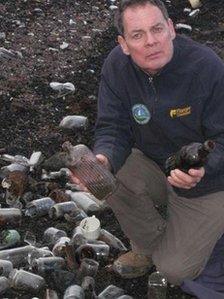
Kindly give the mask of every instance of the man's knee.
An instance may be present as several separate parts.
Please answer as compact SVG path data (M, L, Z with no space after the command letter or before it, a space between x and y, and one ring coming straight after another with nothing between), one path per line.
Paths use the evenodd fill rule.
M180 256L175 255L171 256L165 255L165 256L158 259L154 257L153 259L157 269L159 271L166 277L169 283L176 285L180 285L183 281L185 279L193 279L198 276L199 272L200 272L201 268L200 266L191 262L188 258Z
M121 183L131 192L137 195L148 194L154 199L159 202L161 201L163 202L167 196L167 183L165 175L161 171L156 163L148 158L141 152L135 149L132 154L128 158L123 166L118 172L116 176Z

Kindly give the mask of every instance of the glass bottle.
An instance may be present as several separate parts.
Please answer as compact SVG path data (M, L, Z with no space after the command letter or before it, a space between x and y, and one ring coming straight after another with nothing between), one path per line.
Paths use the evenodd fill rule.
M123 295L124 295L124 290L114 285L110 285L106 288L98 295L98 299L110 299L117 298Z
M72 285L70 286L66 289L64 294L63 299L83 299L85 298L84 291L81 286L77 285Z
M158 271L156 271L151 274L148 279L148 299L164 299L166 298L167 286L167 279Z
M10 249L2 250L0 252L0 259L6 260L10 260L12 262L13 266L14 267L18 267L26 265L28 261L28 255L34 250L36 250L37 249L33 246L29 245L27 246L19 247Z
M27 292L28 291L32 293L37 293L42 290L45 286L45 282L44 278L40 276L30 272L22 270L23 269L17 270L19 269L14 269L10 272L9 277L10 283L13 288L17 290L25 291Z
M25 215L31 217L39 217L47 215L49 210L55 203L50 197L45 197L29 202L26 206Z
M109 254L109 246L103 242L99 241L92 241L91 244L89 240L88 243L81 245L76 249L75 254L76 259L79 264L81 262L83 258L88 258L93 259L98 261L105 260L108 258Z
M65 252L64 251L66 244L69 244L71 240L70 238L66 237L61 237L55 244L52 250L53 254L56 256L61 256L61 257L65 256Z
M7 278L3 276L4 277L0 277L0 295L3 295L6 291L10 289L10 284L8 278ZM2 296L1 298L3 298Z
M63 149L67 151L69 155L68 160L68 164L67 166L81 182L97 199L102 200L115 191L117 187L117 182L115 178L110 171L103 166L90 149L86 146L82 144L77 145L73 147L70 142L65 142L63 145Z
M67 233L65 231L57 229L58 228L52 227L50 227L44 231L44 235L43 238L46 243L50 245L54 245L61 237L67 237Z
M48 247L40 247L42 248L33 247L33 251L32 249L28 254L27 260L29 265L31 266L34 260L39 258L42 257L48 257L53 256L53 254L49 249Z
M85 276L82 281L81 286L83 288L85 296L85 299L96 299L99 297L96 295L95 288L95 279L93 277L89 276Z
M60 257L52 256L50 257L41 257L37 259L34 259L32 263L32 270L42 276L44 276L44 275L54 271L64 269L65 267L65 262L64 258Z
M190 168L198 168L202 167L206 163L209 153L214 149L215 145L215 144L212 140L208 140L203 143L191 143L182 147L180 150L173 155L168 158L165 162L165 172L167 176L170 175L170 171L176 169L176 168L187 173Z
M20 226L22 218L22 213L20 209L14 208L0 208L0 227L2 228L8 226L12 227L16 227Z
M50 208L48 213L50 218L53 219L58 219L63 218L64 214L69 214L76 210L77 209L77 205L72 201L68 201L68 202L57 203L55 204Z
M82 228L80 226L76 226L73 231L71 239L71 244L75 247L79 246L83 244L87 243L87 240L83 234Z
M108 231L104 229L101 229L100 232L99 240L103 241L107 244L113 248L117 249L121 251L127 251L127 247L124 245L122 241Z
M82 259L78 272L78 277L81 282L85 276L95 277L97 274L99 266L99 263L96 261L92 259L87 258L83 258L85 259Z
M12 262L7 260L2 260L4 259L0 260L0 276L3 276L8 277L9 273L12 271L13 267Z
M0 234L0 250L13 247L20 243L21 239L20 235L18 231L13 229L8 229L10 230L3 230Z
M83 244L79 246L75 251L75 258L77 263L80 264L81 264L81 261L85 258L93 259L96 260L97 258L97 257L96 253L92 247L86 244Z

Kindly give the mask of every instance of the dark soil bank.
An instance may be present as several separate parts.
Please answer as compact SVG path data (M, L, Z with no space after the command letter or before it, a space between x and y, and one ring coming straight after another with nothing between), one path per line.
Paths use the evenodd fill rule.
M74 145L81 143L91 146L93 141L93 135L100 70L106 56L116 43L116 31L112 25L113 9L112 5L117 5L119 1L105 0L92 0L88 1L74 0L20 0L14 1L0 0L0 47L11 51L11 55L0 55L0 152L12 155L23 155L29 158L33 151L41 151L46 158L61 150L63 142L69 140ZM181 25L177 25L177 32L186 35L211 47L220 57L224 58L224 15L223 0L202 0L203 4L194 16L189 16L190 3L186 0L164 0L175 24L186 24L191 27L185 28ZM97 294L110 284L123 288L125 292L135 298L146 298L148 275L138 279L124 280L108 270L108 266L119 253L112 251L109 260L101 264L96 280L96 290ZM54 221L47 216L33 219L24 216L22 224L18 229L23 240L26 231L32 231L41 247L45 245L42 240L44 230L51 226L63 228L70 237L74 225L62 219ZM118 224L111 210L107 208L95 214L100 218L103 227L118 237L129 247L128 241L122 233ZM73 131L64 131L59 126L60 121L67 115L82 115L88 117L88 125L85 129ZM57 290L58 295L62 299L65 288L71 282L71 275L59 275L50 280L48 286ZM64 95L63 92L53 90L50 86L51 82L72 83L75 87L75 91ZM187 299L192 297L185 294L178 288L169 286L167 298ZM4 296L0 294L0 298L34 298L29 294L9 290ZM5 200L5 190L0 187L0 194L2 207L7 207ZM46 190L37 190L35 196L48 196ZM32 173L33 179L39 180L41 175L37 172ZM0 167L8 164L0 159ZM64 187L64 182L57 182L60 186ZM37 298L45 298L42 293Z

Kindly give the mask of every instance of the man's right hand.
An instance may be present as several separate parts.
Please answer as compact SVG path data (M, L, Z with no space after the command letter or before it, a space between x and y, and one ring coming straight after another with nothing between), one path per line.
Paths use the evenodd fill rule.
M107 157L102 154L97 154L96 157L99 162L106 168L111 171L111 166ZM71 173L70 180L73 183L77 185L78 185L79 189L82 191L88 192L88 190L80 181L75 175Z
M109 161L107 157L102 154L97 154L96 157L102 165L110 171L111 171L111 166Z

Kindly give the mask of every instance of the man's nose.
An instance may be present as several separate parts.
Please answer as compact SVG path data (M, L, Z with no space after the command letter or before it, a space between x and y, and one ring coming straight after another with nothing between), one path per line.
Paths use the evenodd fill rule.
M157 41L154 34L150 32L147 32L145 36L145 45L148 46L153 46Z

